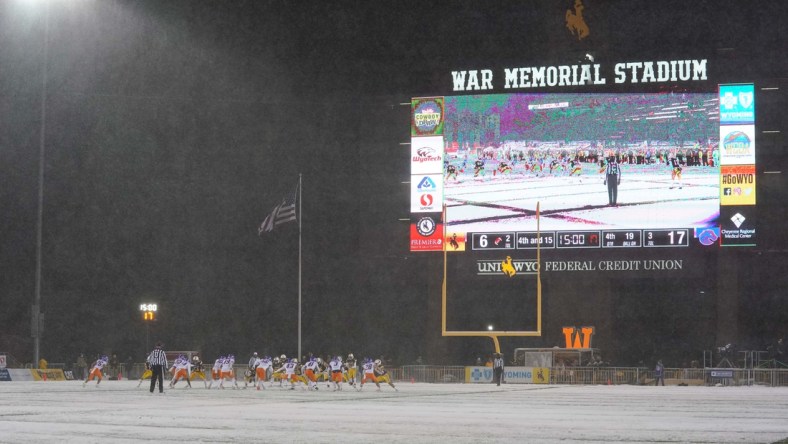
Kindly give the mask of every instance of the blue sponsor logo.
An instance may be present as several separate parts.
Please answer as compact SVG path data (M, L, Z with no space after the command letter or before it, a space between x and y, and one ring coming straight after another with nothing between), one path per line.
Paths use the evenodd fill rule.
M747 134L741 131L732 131L723 138L722 143L725 154L742 155L749 154L751 145L751 141Z
M471 381L476 382L484 381L488 381L492 380L492 370L487 369L474 368L471 373Z
M754 123L754 84L744 84L742 85L720 85L719 91L720 124L729 124Z
M708 246L716 244L720 237L720 227L705 227L703 228L694 228L694 234L701 244L705 246Z
M514 371L505 371L505 378L510 379L519 379L532 380L532 372L529 370L516 370Z
M436 185L434 181L429 177L425 176L419 183L417 187L419 191L432 191L436 189Z
M0 369L0 381L11 381L11 379L9 371L6 369Z
M734 374L733 370L711 370L709 375L713 378L733 378Z

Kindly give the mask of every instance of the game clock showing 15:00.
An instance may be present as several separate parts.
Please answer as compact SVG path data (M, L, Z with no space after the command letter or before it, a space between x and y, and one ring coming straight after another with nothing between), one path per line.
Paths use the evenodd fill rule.
M556 248L600 248L600 231L569 231L563 232L557 232L557 241Z

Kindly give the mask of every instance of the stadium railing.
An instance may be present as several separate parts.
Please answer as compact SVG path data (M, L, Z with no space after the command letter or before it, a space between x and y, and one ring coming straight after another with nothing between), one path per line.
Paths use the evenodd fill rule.
M754 385L767 386L788 386L788 368L748 368L740 369L668 368L664 370L665 385L713 385L736 386ZM626 367L555 367L550 369L550 384L585 385L654 385L656 381L654 371L646 368ZM392 381L403 382L440 383L466 383L466 366L410 365L388 368ZM138 379L146 369L144 363L127 364L123 362L119 367L124 379ZM50 363L49 368L75 369L75 364ZM244 368L236 368L237 378L242 381ZM18 368L33 368L31 364L20 364ZM169 377L169 372L165 372L165 378ZM714 376L713 370L718 373Z
M4 352L0 351L0 355L4 355L6 358L6 367L9 368L24 368L24 363L18 360L12 355L6 352Z
M465 382L465 366L440 366L418 365L410 365L391 369L389 371L393 380L412 382L443 383L460 383Z
M663 373L666 385L745 385L788 386L788 368L714 369L717 370L728 370L724 377L713 377L712 369L694 368L667 368ZM555 367L550 369L550 384L601 385L611 384L618 385L654 385L656 381L654 370L632 367ZM405 382L446 383L465 383L466 366L409 365L388 369L394 381Z

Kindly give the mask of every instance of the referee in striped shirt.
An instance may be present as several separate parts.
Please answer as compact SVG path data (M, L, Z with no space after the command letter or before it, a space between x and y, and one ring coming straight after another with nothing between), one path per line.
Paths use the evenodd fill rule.
M501 353L495 353L495 358L493 362L493 377L494 381L499 387L503 380L504 366L504 361L503 357Z
M156 381L158 380L159 386L159 392L163 394L163 373L165 368L167 368L167 359L165 353L162 349L163 344L161 342L157 342L154 349L148 357L148 362L152 371L150 392L153 393L156 385Z

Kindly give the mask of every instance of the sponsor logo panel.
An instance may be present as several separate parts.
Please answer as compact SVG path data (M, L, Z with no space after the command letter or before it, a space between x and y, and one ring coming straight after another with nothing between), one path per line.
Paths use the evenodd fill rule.
M720 165L736 165L755 164L755 129L754 125L729 125L725 126L720 126Z
M441 212L434 213L417 213L411 215L410 240L410 251L443 251L443 225L441 221Z
M720 208L720 229L721 237L720 242L722 246L755 246L757 242L756 231L757 222L755 206L726 206Z
M443 189L442 176L438 174L434 175L417 175L411 176L411 213L438 212L442 211L443 193Z
M428 97L426 98L413 98L411 104L411 136L423 136L442 135L444 124L444 97Z
M720 205L724 206L739 205L756 205L756 174L755 165L733 165L729 166L723 165L720 170Z
M434 137L417 137L411 138L411 174L442 174L443 170L444 150L444 141L442 136L436 136Z
M547 384L550 382L550 369L541 367L521 367L504 367L503 377L503 381L507 383ZM466 367L466 383L491 383L493 380L493 371L492 367L481 367L476 366L472 367Z
M754 84L739 84L737 85L720 85L719 90L720 124L724 125L731 124L754 123L755 111L754 97Z

